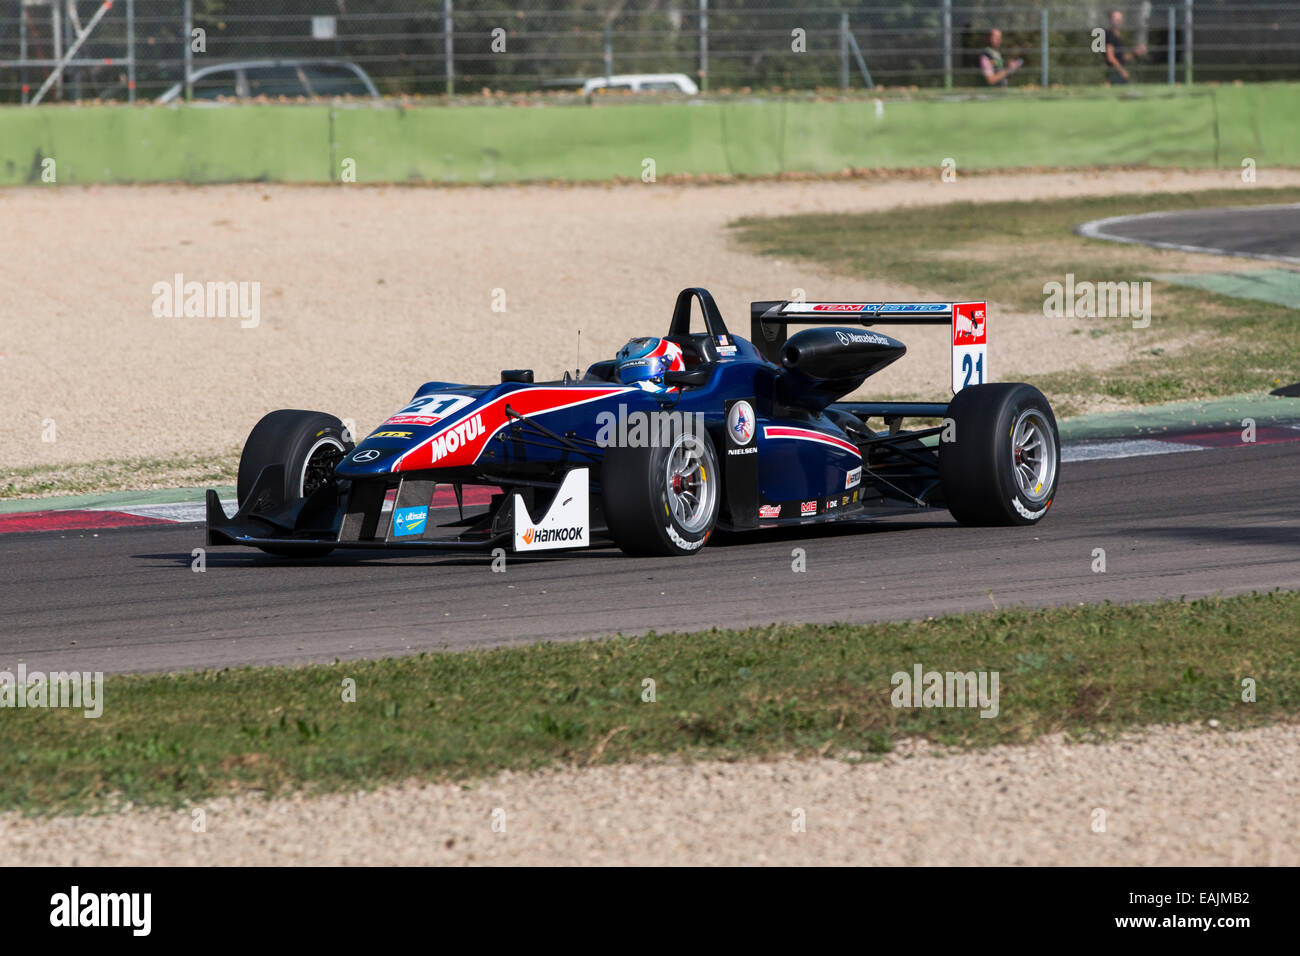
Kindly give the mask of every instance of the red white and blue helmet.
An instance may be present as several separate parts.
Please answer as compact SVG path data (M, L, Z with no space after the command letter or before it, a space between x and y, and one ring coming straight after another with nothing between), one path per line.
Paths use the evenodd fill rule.
M619 380L624 384L651 384L662 385L665 373L672 371L685 371L685 366L682 349L676 344L664 338L634 338L619 350L616 357L616 369Z

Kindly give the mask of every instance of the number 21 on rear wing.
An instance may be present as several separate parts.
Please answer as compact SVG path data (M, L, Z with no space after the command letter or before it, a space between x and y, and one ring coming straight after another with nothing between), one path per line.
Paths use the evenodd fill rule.
M769 301L751 303L752 340L765 354L774 342L777 350L786 339L786 324L810 324L852 320L864 326L885 325L950 325L952 356L952 389L954 394L967 386L989 382L987 351L987 302L925 303L903 302L827 302Z

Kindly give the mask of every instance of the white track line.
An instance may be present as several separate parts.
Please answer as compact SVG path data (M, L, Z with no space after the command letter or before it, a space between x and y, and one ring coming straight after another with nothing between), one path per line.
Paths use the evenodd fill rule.
M202 522L206 520L206 504L202 502L180 502L172 503L145 505L98 506L87 510L108 511L181 522ZM222 504L227 516L231 516L234 502L222 500Z
M1077 227L1075 232L1084 237L1178 251L1257 259L1295 264L1300 264L1300 257L1287 256L1259 253L1233 252L1228 250L1168 242L1142 239L1112 234L1105 231L1108 226L1147 219L1167 219L1186 215L1203 213L1210 210L1202 209L1117 216L1087 222ZM1223 211L1271 209L1300 209L1300 203L1259 206L1233 207L1223 207Z
M1061 462L1090 461L1116 459L1206 450L1203 446L1148 439L1078 441L1062 445Z

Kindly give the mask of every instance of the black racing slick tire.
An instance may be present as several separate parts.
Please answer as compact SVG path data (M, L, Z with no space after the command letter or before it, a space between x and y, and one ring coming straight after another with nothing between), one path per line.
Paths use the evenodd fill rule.
M950 403L938 453L941 488L948 511L964 526L1031 525L1044 518L1054 499L1060 470L1060 442L1056 421L1048 401L1036 387L1021 383L995 383L971 386L960 391Z
M631 555L682 556L694 554L706 544L716 525L721 503L721 474L715 447L706 431L675 427L669 441L646 447L619 447L607 448L601 470L601 483L605 520L611 536L620 549Z
M335 416L320 412L291 409L270 412L260 420L250 433L242 453L237 476L237 497L241 510L247 505L258 477L266 466L284 464L284 485L280 490L284 503L291 504L309 496L333 478L333 471L354 445L342 422ZM327 555L333 548L311 547L290 547L263 547L263 551L276 555L305 557Z

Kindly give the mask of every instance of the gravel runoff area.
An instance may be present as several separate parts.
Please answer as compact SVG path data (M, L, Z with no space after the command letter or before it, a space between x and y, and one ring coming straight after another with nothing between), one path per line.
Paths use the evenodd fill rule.
M236 451L259 416L280 406L328 410L368 431L401 405L424 380L494 381L501 367L534 367L541 379L613 354L629 337L666 330L676 290L689 285L709 286L736 332L747 333L749 300L787 297L802 288L810 298L937 299L940 293L898 284L847 279L810 266L744 253L729 241L726 225L737 217L820 211L862 211L943 203L1240 187L1235 170L1054 173L961 177L955 182L896 180L563 186L411 187L234 185L220 186L33 187L0 191L0 284L9 292L0 303L0 442L6 467L51 466L126 458ZM1125 358L1118 336L1086 337L994 303L993 359L998 378L1104 365ZM259 282L257 327L242 328L239 317L156 317L154 284L173 283L178 273L187 282ZM948 347L943 330L925 329L903 335L913 355L872 379L873 394L944 393L948 377ZM1300 171L1270 171L1269 185L1300 184Z
M1199 865L1300 865L1300 725L1281 725L1237 733L1197 727L1155 728L1102 744L1068 744L1050 737L1031 745L938 756L923 745L860 764L828 759L745 763L647 764L506 775L471 785L408 785L349 795L268 800L257 796L216 800L204 808L204 832L196 832L194 811L129 810L111 815L34 819L0 814L0 838L10 863L102 865L668 864ZM801 810L805 830L795 832Z
M897 181L473 188L229 186L45 187L0 191L0 281L11 292L0 305L0 444L8 467L234 450L261 413L276 407L319 407L372 428L428 378L492 381L498 368L531 365L544 377L578 364L589 364L632 336L665 328L677 288L708 285L738 332L747 329L747 301L792 294L841 298L940 298L933 290L848 279L811 267L742 253L728 241L725 224L741 216L823 211L862 211L944 203L1224 188L1241 185L1236 170L1053 173ZM41 820L0 813L0 838L15 863L144 864L567 863L1300 864L1300 728L1289 725L1237 733L1192 728L1158 729L1102 745L1068 745L1059 740L935 758L923 746L859 765L832 760L636 765L508 774L472 785L409 785L346 796L221 799L205 807L206 833L193 832L191 812L140 811ZM994 304L997 367L1023 376L1118 361L1111 338L1082 338ZM154 286L181 273L187 281L260 282L260 324L244 330L237 318L158 318L151 313ZM872 380L885 393L941 388L948 376L944 335L906 335L913 356ZM1300 185L1300 171L1273 171L1269 185ZM793 810L806 812L806 832L792 832ZM505 833L491 829L495 808L505 811ZM1097 809L1106 812L1106 833L1093 832ZM53 419L58 441L40 440Z

